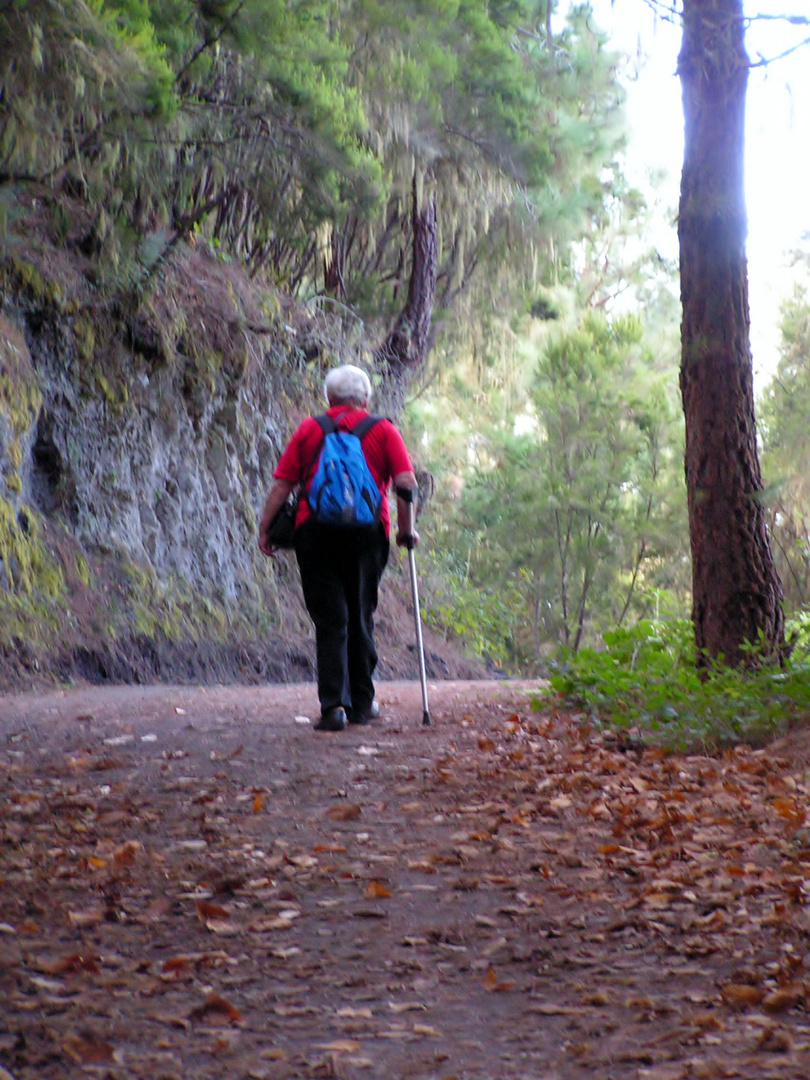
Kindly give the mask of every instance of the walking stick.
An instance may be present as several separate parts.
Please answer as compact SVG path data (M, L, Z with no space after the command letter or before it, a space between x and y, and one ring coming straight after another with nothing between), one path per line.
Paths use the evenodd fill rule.
M416 493L413 489L397 488L397 495L408 504L409 514L409 530L405 545L408 551L413 600L417 649L420 675L423 710L423 725L428 727L431 723L428 703L427 680L421 621L415 558L415 499Z

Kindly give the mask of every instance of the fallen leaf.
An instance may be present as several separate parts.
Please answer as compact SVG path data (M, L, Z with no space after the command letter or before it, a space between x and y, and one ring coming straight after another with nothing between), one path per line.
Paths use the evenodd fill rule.
M482 985L487 992L499 992L506 991L513 988L515 984L514 980L500 981L499 980L493 968L490 967L486 977L483 981Z
M43 965L43 970L52 975L68 974L83 971L93 974L99 974L98 957L88 954L75 953Z
M804 1001L805 995L804 987L800 984L784 987L766 995L762 1000L762 1007L767 1013L775 1014L787 1011Z
M214 933L225 935L235 935L240 932L240 928L228 919L207 919L204 924L206 929Z
M201 921L206 922L210 920L225 920L230 919L231 915L230 911L224 907L220 905L204 901L198 901L196 905L197 914Z
M584 995L582 999L583 1004L598 1007L603 1007L610 1004L610 996L606 990L596 990Z
M161 969L165 972L178 972L186 970L191 967L191 957L186 955L171 957L164 961Z
M277 958L285 961L301 953L300 947L294 946L289 946L291 947L283 948L277 947L270 950L269 954Z
M329 1043L321 1044L317 1044L319 1049L327 1050L338 1053L352 1053L360 1049L361 1044L353 1040L339 1039Z
M398 1003L390 1002L388 1004L388 1009L395 1013L403 1013L409 1011L426 1011L426 1006L422 1003L414 1001Z
M318 859L312 856L303 854L294 856L286 857L286 862L300 869L310 869L318 865Z
M264 798L262 794L257 794L254 799L252 805L252 810L255 814L261 812L263 805Z
M392 892L384 885L380 881L372 880L369 883L365 891L365 896L367 899L388 898L392 897Z
M278 915L276 916L269 916L260 918L252 922L248 926L248 930L257 933L264 933L270 931L288 929L293 926L293 920L288 917Z
M134 861L138 853L142 848L141 842L136 840L129 840L118 846L113 853L113 860L116 867L121 867L131 865Z
M730 984L722 988L721 995L724 1001L729 1007L740 1010L760 1004L763 999L763 993L759 988L744 984Z
M242 1013L226 999L215 992L211 992L203 1003L190 1011L189 1018L195 1022L203 1020L214 1024L239 1023L244 1020Z
M76 928L85 928L95 926L101 923L104 919L104 912L99 909L92 909L87 911L68 911L68 918L70 925Z
M414 1034L432 1037L440 1037L441 1033L435 1028L428 1025L417 1024L413 1026Z
M342 802L332 806L327 810L326 815L330 820L341 822L355 820L361 816L362 810L358 804L349 802Z
M541 1002L531 1006L531 1011L545 1016L566 1015L576 1016L583 1015L584 1010L579 1007L561 1005L553 1002Z
M778 797L773 802L773 806L778 814L791 824L797 827L801 825L805 819L805 810L793 799L785 797Z
M553 810L560 810L568 808L572 805L572 800L566 795L560 795L550 800L549 807Z
M757 1050L764 1051L770 1053L790 1053L793 1049L793 1040L791 1034L785 1029L774 1027L770 1027L762 1032L757 1042Z
M107 1063L115 1060L115 1047L111 1044L101 1040L69 1034L65 1039L62 1045L63 1050L75 1063L85 1065L98 1065Z
M683 1080L683 1078L691 1075L688 1064L682 1063L666 1063L653 1066L649 1068L640 1068L638 1071L638 1080Z

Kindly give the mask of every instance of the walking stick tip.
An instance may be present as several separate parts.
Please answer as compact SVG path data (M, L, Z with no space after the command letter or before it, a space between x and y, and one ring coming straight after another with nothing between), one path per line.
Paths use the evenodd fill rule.
M423 721L422 719L423 726L431 726L431 719L429 711L425 710L423 714Z

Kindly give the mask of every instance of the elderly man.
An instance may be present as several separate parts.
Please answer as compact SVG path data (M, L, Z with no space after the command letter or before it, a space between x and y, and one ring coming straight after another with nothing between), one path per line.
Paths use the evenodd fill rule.
M379 584L388 559L390 519L387 494L392 481L397 492L397 545L407 545L410 537L410 507L417 485L413 467L402 437L391 421L380 417L362 436L362 451L381 496L380 521L372 526L339 526L322 524L315 520L306 497L299 499L294 543L306 606L315 626L318 692L322 715L314 728L319 731L341 731L349 724L365 724L379 716L372 677L378 661L373 632ZM291 492L301 484L305 495L312 483L324 440L324 431L317 418L309 417L297 428L278 462L259 525L259 549L272 558L275 550L267 537L270 523ZM350 431L367 418L372 389L368 375L358 367L347 364L330 371L324 384L329 416L341 431Z

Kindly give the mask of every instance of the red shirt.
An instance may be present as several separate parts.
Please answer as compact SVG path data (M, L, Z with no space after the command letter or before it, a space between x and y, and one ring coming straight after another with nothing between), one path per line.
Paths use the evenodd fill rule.
M381 521L388 536L390 529L390 511L387 497L391 481L397 474L414 470L407 449L399 432L390 420L383 418L373 425L362 440L363 451L370 470L379 488L382 500ZM280 458L274 473L275 478L296 485L302 482L308 487L316 468L324 436L321 427L313 417L308 417L297 428ZM350 430L369 414L366 410L345 405L331 406L327 411L342 430ZM311 515L308 501L302 497L299 501L296 522L297 528Z

